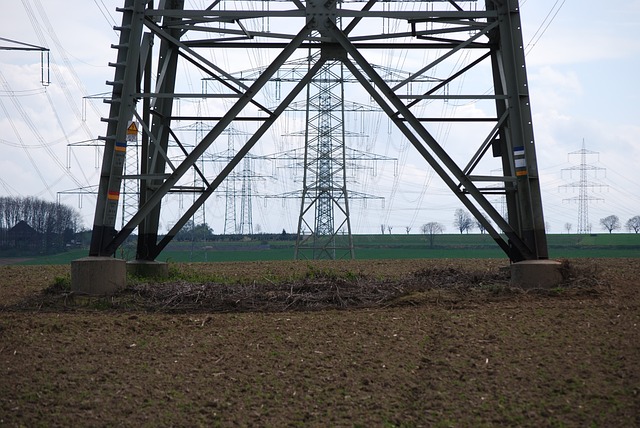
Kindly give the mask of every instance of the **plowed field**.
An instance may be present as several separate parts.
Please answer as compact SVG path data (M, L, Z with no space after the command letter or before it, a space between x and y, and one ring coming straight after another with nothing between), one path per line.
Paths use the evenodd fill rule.
M640 426L640 266L637 259L568 260L564 265L566 283L557 289L524 291L509 287L505 260L423 260L342 262L328 263L284 262L181 264L171 266L172 278L157 284L132 277L126 290L110 298L76 296L68 291L68 266L0 266L0 426L461 426Z

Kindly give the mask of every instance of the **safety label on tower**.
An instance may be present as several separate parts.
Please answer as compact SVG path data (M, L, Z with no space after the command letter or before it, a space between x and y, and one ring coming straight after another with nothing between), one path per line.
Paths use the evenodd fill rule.
M525 152L524 147L514 147L513 152L514 156L515 168L516 176L521 177L527 175L527 166L525 158Z
M129 142L137 142L138 131L138 127L136 122L134 121L130 121L127 128L126 137L126 141Z

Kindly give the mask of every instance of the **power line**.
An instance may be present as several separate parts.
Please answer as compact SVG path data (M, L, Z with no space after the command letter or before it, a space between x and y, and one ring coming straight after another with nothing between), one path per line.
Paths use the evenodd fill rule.
M545 33L551 24L554 20L566 1L567 0L563 0L559 7L555 9L556 6L560 0L556 0L556 1L538 28L525 48L525 55L527 55L536 45ZM536 38L537 34L539 36Z

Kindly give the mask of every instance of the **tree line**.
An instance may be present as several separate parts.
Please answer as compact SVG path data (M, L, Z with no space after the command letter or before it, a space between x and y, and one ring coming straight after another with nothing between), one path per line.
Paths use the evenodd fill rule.
M482 233L486 233L486 229L480 220L474 218L470 213L462 209L455 209L453 225L460 233L468 233L476 228ZM422 233L426 236L431 248L433 247L435 236L443 233L446 229L444 225L438 222L429 222L422 225L420 229ZM617 215L611 215L600 219L600 224L602 229L611 233L614 231L622 228L622 223ZM636 215L628 219L624 226L629 232L640 233L640 215ZM572 223L565 223L565 230L570 234L572 227ZM381 230L384 234L384 225L381 225ZM391 234L391 226L386 228ZM411 228L407 227L406 231L408 234ZM547 224L546 228L549 228Z
M35 252L53 252L61 250L74 240L76 234L81 226L81 217L78 211L71 207L62 204L50 202L34 197L18 197L6 196L0 198L0 248L9 251L18 249Z
M614 230L621 229L622 226L619 217L615 215L610 215L600 219L600 224L602 228L610 233ZM632 231L636 233L640 232L640 216L635 216L627 220L625 224L626 229L630 232Z
M240 241L246 239L258 239L262 241L274 241L278 240L285 241L292 241L296 239L296 234L287 233L284 228L281 233L262 233L259 225L256 226L256 232L251 234L242 234L238 233L232 234L214 234L213 228L206 223L196 224L193 220L189 220L185 225L174 237L174 241L220 241L224 240L231 241Z

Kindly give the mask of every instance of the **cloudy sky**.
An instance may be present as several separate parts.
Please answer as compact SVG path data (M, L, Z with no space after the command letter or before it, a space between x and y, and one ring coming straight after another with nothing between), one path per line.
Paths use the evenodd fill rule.
M578 224L577 186L581 156L573 153L585 148L591 152L585 159L590 169L589 219L594 231L601 231L598 219L615 213L623 223L640 212L640 192L636 183L640 178L637 164L640 157L640 86L636 77L640 64L640 0L603 4L594 0L526 0L521 5L539 167L543 189L544 210L550 233L565 233L565 223L572 223L574 232ZM101 152L94 140L107 129L99 118L108 112L99 97L110 90L104 82L112 79L113 69L106 64L115 59L115 51L109 47L119 37L112 28L121 18L115 10L122 2L115 0L74 1L51 0L2 0L3 12L0 16L0 37L51 49L48 86L41 85L43 75L40 52L0 50L0 149L0 195L35 196L72 205L82 212L85 227L91 227L95 202L94 196L72 194L78 189L88 189L98 181ZM462 206L427 170L402 143L377 139L375 152L399 159L354 174L354 189L385 198L381 200L355 201L352 205L352 226L355 233L379 233L381 222L392 226L394 233L403 233L409 226L415 234L423 222L438 221L453 233L453 211ZM258 197L290 190L268 178L257 180L254 186L253 223L265 231L296 230L298 202ZM207 221L217 233L224 229L224 198L218 197L207 203ZM163 228L168 228L185 207L185 201L175 200L162 216ZM279 165L254 165L266 175L281 176ZM456 138L465 138L455 132L447 137L454 148ZM17 46L1 40L0 46ZM294 180L301 174L288 172ZM263 148L262 154L269 153L272 148ZM480 106L461 106L470 110ZM376 129L365 129L369 135Z

